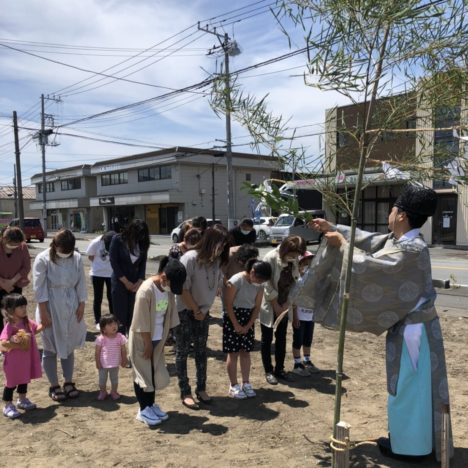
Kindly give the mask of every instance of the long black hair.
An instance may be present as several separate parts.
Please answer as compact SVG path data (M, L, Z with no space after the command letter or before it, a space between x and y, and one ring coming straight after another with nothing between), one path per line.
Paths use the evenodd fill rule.
M127 245L129 250L132 254L136 254L136 246L143 253L148 251L150 244L149 230L147 224L143 221L139 219L134 219L124 230L121 235L122 241Z

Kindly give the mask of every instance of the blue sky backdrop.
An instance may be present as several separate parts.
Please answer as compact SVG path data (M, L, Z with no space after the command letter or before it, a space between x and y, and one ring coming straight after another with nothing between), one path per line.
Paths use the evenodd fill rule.
M41 172L41 152L32 136L40 126L40 94L60 96L60 102L46 100L46 113L52 115L55 126L65 124L116 108L152 98L198 83L220 69L222 58L219 52L208 55L208 51L219 43L215 36L198 30L197 22L217 28L218 33L225 32L239 44L242 53L230 60L231 71L242 69L304 47L303 34L286 25L293 39L290 46L271 10L275 11L276 3L270 0L199 1L91 0L0 0L0 90L0 156L2 163L0 184L12 184L14 156L12 113L16 109L19 117L23 183L29 184L31 175ZM174 146L221 147L225 138L225 123L210 108L208 98L210 86L189 92L177 94L63 127L60 135L50 138L57 146L47 146L47 166L49 170ZM325 93L304 85L303 74L306 70L306 55L302 54L239 75L237 82L245 92L260 98L267 94L268 107L273 113L290 119L289 126L296 127L311 160L318 156L323 140L319 142L323 129L325 109L347 102L340 95L331 92ZM253 152L247 131L233 122L233 150ZM113 140L147 147L125 146L95 140ZM92 71L123 78L132 82L94 75Z

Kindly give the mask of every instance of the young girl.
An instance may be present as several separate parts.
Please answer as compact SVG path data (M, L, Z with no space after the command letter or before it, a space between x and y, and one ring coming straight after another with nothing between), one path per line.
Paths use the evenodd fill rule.
M157 274L144 281L137 293L133 318L130 329L129 340L130 358L133 364L132 369L133 373L135 394L140 406L136 419L150 426L155 426L168 419L168 415L155 402L155 391L166 387L169 383L169 374L165 365L164 344L170 329L178 325L179 319L175 304L174 294L181 294L183 285L186 278L186 270L180 261L165 256L160 262Z
M42 377L39 353L35 337L42 329L42 325L38 325L27 317L27 299L22 295L15 293L4 297L2 303L2 312L6 323L0 336L0 346L5 352L4 363L5 385L3 396L5 404L3 415L13 420L22 414L16 409L33 410L37 406L27 398L27 386L30 381ZM15 387L19 396L16 407L12 401Z
M236 274L230 278L227 284L224 297L227 314L224 315L223 336L223 351L228 354L226 363L228 375L230 380L229 396L239 399L252 397L256 395L249 381L250 367L250 352L253 348L254 342L254 325L259 313L263 295L263 289L262 284L271 278L271 266L267 263L253 258L247 261L244 271ZM242 378L242 387L237 383L237 362L239 355Z
M293 304L293 342L292 349L294 360L294 364L293 373L304 376L319 372L310 359L310 352L313 336L314 329L313 310L302 307L298 304ZM314 256L311 252L306 251L303 256L299 257L299 270L302 277L304 275ZM303 362L301 362L301 347L303 351Z
M95 355L96 365L99 375L99 385L100 391L98 396L98 400L104 400L108 395L106 387L108 375L111 383L111 391L110 395L113 400L117 400L121 397L117 391L118 387L119 364L124 368L127 364L127 355L126 346L127 340L125 336L118 332L119 323L115 316L108 314L101 317L99 324L101 333L96 339L95 344Z

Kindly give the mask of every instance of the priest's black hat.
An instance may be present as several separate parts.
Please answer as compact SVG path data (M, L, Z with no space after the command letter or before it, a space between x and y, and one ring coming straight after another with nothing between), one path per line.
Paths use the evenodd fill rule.
M437 203L437 196L434 190L425 187L412 185L407 185L394 204L397 207L403 211L410 214L429 217L435 214Z

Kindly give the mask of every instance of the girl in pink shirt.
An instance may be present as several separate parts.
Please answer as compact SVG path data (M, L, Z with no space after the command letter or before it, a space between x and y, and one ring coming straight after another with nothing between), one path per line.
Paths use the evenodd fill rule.
M119 364L124 368L127 364L127 355L126 346L127 340L125 336L118 332L119 323L114 315L109 314L101 317L99 324L101 333L96 339L95 358L99 376L99 385L100 391L98 396L98 400L103 400L109 395L106 388L108 375L111 383L111 390L110 395L113 400L117 400L121 397L117 391L118 387Z
M38 325L27 317L27 299L21 294L13 293L4 297L2 303L2 312L6 323L0 335L0 346L4 354L4 361L5 385L3 395L4 404L3 415L13 420L22 414L16 408L27 410L35 409L36 405L27 398L27 388L29 381L42 377L39 353L35 337L42 329L42 325ZM13 393L16 388L18 395L17 405L13 405Z

